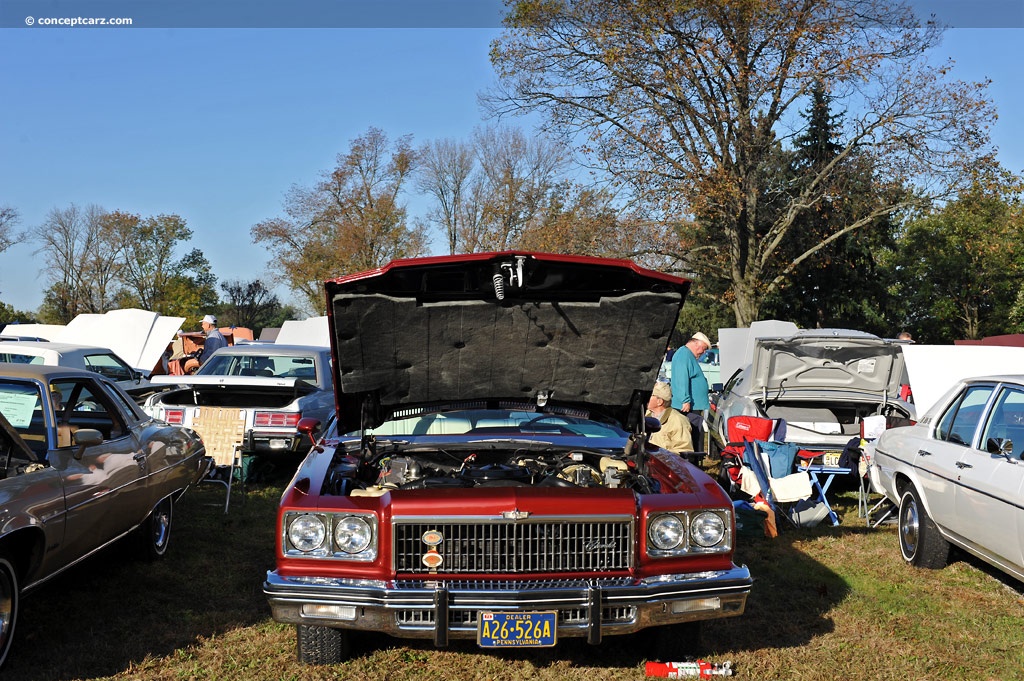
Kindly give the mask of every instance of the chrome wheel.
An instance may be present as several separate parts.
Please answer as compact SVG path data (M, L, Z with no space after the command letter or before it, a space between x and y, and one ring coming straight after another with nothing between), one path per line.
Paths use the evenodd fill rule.
M916 498L912 495L905 495L904 501L901 505L899 515L899 536L901 553L905 561L912 562L918 550L919 532L919 519Z
M150 515L139 529L143 557L152 560L161 558L167 551L171 535L173 516L173 500L168 496L160 502L152 511Z
M10 562L0 557L0 667L4 663L12 643L14 631L18 613L19 601L19 590L17 576Z
M905 561L912 565L923 568L936 569L944 567L948 560L950 545L942 536L937 526L929 516L921 500L920 494L912 484L904 490L900 501L898 534L901 553Z

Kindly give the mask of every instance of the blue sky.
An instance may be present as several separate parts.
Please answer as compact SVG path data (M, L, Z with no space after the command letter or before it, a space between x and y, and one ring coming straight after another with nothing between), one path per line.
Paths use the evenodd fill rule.
M183 216L195 234L191 245L202 249L220 280L261 278L274 255L250 242L251 225L281 213L282 198L292 184L312 184L351 140L375 125L394 137L411 133L417 143L440 137L468 138L474 128L485 123L476 95L494 81L486 50L497 28L415 27L411 28L239 29L177 27L116 29L16 27L0 18L0 203L19 209L22 230L42 223L48 211L75 203L151 215L171 212ZM950 30L938 55L954 57L959 79L992 78L990 92L1001 115L993 130L1004 166L1024 172L1024 86L1020 71L1021 21L1012 29L978 28ZM18 309L35 309L42 301L41 256L34 255L36 244L20 244L0 254L0 299Z

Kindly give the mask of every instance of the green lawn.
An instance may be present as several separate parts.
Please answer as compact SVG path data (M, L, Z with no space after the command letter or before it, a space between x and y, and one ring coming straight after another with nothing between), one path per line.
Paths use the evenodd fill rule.
M361 636L363 655L331 669L297 664L293 628L273 623L261 590L262 577L273 564L274 517L281 487L254 489L244 504L236 500L229 514L222 513L223 488L208 486L188 494L176 510L174 534L168 557L153 565L136 560L129 545L115 547L75 568L25 598L10 660L2 675L4 681L76 679L309 679L489 679L644 679L641 636L613 638L597 649L577 640L566 640L553 649L533 652L484 653L469 642L456 642L448 650L376 636ZM704 625L705 660L733 663L736 678L760 681L791 680L1024 679L1024 586L998 576L972 560L959 560L941 572L907 568L899 558L894 526L868 530L856 513L856 496L850 493L837 497L844 525L803 530L785 529L778 539L743 540L738 561L748 564L756 582L745 615Z

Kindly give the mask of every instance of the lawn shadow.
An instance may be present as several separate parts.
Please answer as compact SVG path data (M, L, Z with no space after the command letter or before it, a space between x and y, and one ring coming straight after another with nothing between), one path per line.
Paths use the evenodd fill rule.
M233 493L229 513L224 513L224 487L205 484L187 492L175 509L169 553L156 563L139 558L138 547L129 536L61 574L23 598L11 652L2 674L4 681L45 681L111 676L132 669L148 657L164 657L201 640L269 618L269 609L260 587L267 569L273 567L274 527L281 487L252 488L245 497Z
M705 621L697 654L709 660L720 662L741 651L754 651L769 648L796 648L807 644L815 637L833 631L834 626L829 614L849 594L849 587L839 575L806 554L796 545L815 536L805 530L785 530L775 539L760 538L742 539L738 548L736 562L747 564L755 580L745 614L727 619ZM578 668L634 668L652 659L650 641L653 630L647 629L632 635L606 636L599 646L590 646L583 638L566 638L559 641L557 647L544 649L483 651L471 640L453 640L447 650L458 654L497 656L512 662L528 661L536 667L551 667L566 663ZM359 655L370 655L377 650L434 651L431 641L379 637L375 640L364 639ZM676 661L694 656L695 652L682 640Z

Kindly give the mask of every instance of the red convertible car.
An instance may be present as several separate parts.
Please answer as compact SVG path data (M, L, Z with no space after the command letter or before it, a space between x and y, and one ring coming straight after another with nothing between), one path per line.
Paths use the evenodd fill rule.
M332 431L313 448L286 489L279 509L275 568L263 586L276 621L297 625L299 660L316 664L335 663L353 653L350 632L361 630L429 640L442 647L452 639L472 639L485 649L551 646L565 637L581 637L596 645L606 636L652 628L671 656L696 643L700 621L742 614L751 585L749 571L733 563L735 526L731 501L715 481L682 458L646 442L658 419L644 419L645 406L690 282L638 267L629 261L513 252L395 261L380 269L326 282L338 416ZM301 427L312 434L320 426L305 419Z

